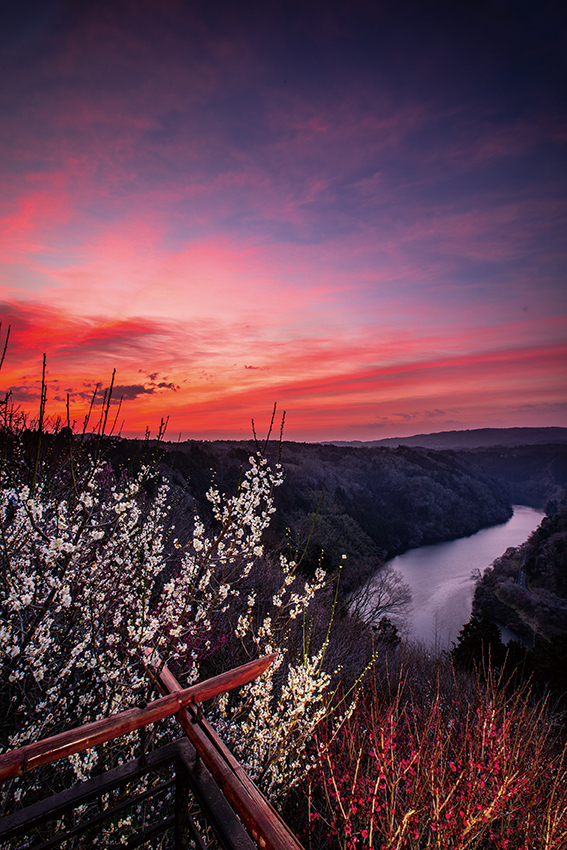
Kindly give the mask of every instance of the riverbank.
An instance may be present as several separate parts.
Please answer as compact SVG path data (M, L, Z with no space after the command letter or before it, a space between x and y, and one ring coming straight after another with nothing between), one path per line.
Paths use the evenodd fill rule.
M470 618L475 590L475 583L483 572L510 547L520 546L538 526L544 516L542 512L526 506L516 505L512 516L507 522L480 530L475 534L456 540L424 546L410 550L387 562L388 566L400 573L404 581L409 584L412 592L412 611L407 618L406 631L409 637L442 648L449 648L461 628Z
M264 541L267 548L276 552L293 545L306 573L311 575L319 565L331 572L348 556L341 574L341 592L346 594L365 583L384 561L411 548L459 538L511 518L512 508L503 486L480 468L476 462L465 462L454 452L400 446L396 448L355 448L284 441L281 445L281 461L285 470L285 479L275 496L276 514ZM255 448L253 441L217 441L209 443L188 441L154 448L163 472L192 499L203 516L207 517L208 506L203 497L210 482L211 469L217 469L216 479L221 489L230 490L237 486L241 468ZM120 441L113 449L113 463L123 468L135 463L145 449L142 441ZM267 445L266 454L270 462L277 462L280 451L278 440Z
M556 632L567 632L567 505L559 504L553 514L544 518L538 528L517 546L511 545L483 575L475 591L473 606L476 612L483 610L494 620L502 624L531 645L537 634L548 637Z

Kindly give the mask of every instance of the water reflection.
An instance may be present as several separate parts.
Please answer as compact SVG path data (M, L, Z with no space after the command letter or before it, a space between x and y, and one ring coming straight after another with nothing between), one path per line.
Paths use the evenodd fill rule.
M444 543L428 545L408 551L387 563L401 574L412 590L412 610L407 623L410 636L443 648L448 648L470 616L475 583L471 576L478 570L482 571L511 546L516 546L525 541L542 520L544 513L525 506L514 506L514 514L508 522L478 532L472 536Z

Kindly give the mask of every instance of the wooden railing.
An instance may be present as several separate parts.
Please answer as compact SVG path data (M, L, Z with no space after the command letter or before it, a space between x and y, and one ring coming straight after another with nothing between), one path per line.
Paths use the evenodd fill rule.
M134 847L169 829L174 831L173 845L177 850L206 847L197 825L188 808L188 798L199 804L198 821L204 818L216 836L218 846L227 850L248 850L254 846L263 850L303 850L302 846L204 718L199 703L253 680L268 668L276 656L269 655L190 687L183 689L165 665L161 665L150 671L163 696L141 708L134 708L26 746L0 756L0 781L17 777L35 768L115 739L136 729L142 729L160 719L175 715L186 734L186 738L151 753L142 752L140 758L10 815L0 820L0 842L13 840L39 828L49 820L57 820L65 813L87 805L94 797L99 800L113 788L126 785L168 765L172 765L176 776L164 780L141 794L122 796L119 803L89 816L85 822L45 841L24 846L50 848L81 835L88 835L129 806L141 806L145 799L175 788L174 814L167 814L157 823L143 827L139 835L130 837L127 846Z
M181 709L177 715L178 720L195 748L227 799L240 817L259 848L270 850L303 850L301 845L271 805L262 794L205 719L199 716L192 706ZM181 686L165 665L159 677L163 690L172 693L181 693Z

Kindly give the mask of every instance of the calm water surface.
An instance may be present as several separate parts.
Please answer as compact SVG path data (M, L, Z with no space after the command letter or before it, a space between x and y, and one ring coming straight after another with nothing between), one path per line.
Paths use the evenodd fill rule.
M483 571L510 546L516 546L525 541L544 516L543 512L524 506L514 506L514 513L511 519L503 524L482 530L471 536L443 543L429 545L410 550L387 563L401 574L412 590L412 610L407 623L410 636L431 644L436 643L442 648L450 647L450 642L456 639L463 624L469 620L475 583L471 576L474 570Z

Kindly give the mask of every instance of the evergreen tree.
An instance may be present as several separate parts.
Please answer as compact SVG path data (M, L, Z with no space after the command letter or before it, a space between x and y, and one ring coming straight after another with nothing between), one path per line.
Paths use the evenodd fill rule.
M375 640L390 647L395 647L399 645L401 641L401 637L398 629L394 623L386 616L382 616L377 626L373 627Z
M453 645L451 654L456 665L467 670L477 669L481 671L493 666L501 666L505 657L505 647L502 642L499 627L483 612L479 614L472 613L470 620L464 625L459 634L457 643Z

